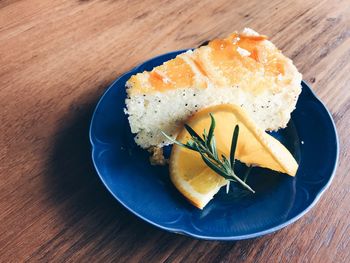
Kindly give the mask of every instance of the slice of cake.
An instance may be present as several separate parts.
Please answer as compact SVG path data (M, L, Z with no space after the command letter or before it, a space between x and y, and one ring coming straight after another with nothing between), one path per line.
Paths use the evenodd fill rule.
M242 107L255 122L260 127L265 130L276 130L286 126L294 109L301 90L301 83L302 77L290 59L284 56L264 35L260 35L251 29L245 29L240 33L234 33L224 39L215 39L205 46L183 53L148 72L139 73L131 77L126 83L127 89L126 109L132 133L136 134L135 139L136 143L143 148L148 148L154 146L161 147L172 143L162 136L161 130L175 138L187 118L200 109L219 104L233 104Z

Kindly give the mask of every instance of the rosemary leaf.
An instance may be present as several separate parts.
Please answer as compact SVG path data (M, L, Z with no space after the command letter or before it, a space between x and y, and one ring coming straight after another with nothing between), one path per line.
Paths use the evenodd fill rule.
M206 130L205 128L202 135L203 136L203 140L206 141L207 141L207 137L208 139L207 135Z
M201 143L205 144L204 140L189 126L186 124L184 126L185 128L188 132L193 138L197 138Z
M221 155L222 157L223 162L223 166L228 173L232 168L231 167L231 165L228 159L223 155Z
M228 175L221 169L215 164L206 156L205 155L204 153L200 152L199 152L203 160L207 165L210 168L215 172L223 177L228 180L230 180L230 176Z
M210 112L211 124L209 130L208 136L207 139L207 147L211 147L211 141L213 137L215 128L216 125L215 120L212 114Z
M230 155L230 162L232 170L234 169L235 157L235 153L237 145L238 138L239 132L239 127L240 126L236 125L234 130L231 144Z
M216 147L216 142L214 134L211 139L211 147L210 147L212 152L216 159L218 159L218 155Z

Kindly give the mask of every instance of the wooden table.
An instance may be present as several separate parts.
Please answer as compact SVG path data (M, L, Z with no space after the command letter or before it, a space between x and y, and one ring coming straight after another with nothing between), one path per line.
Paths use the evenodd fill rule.
M350 90L350 6L348 0L278 1L222 1L162 1L62 0L1 0L0 5L0 119L1 123L0 166L0 262L58 262L62 261L113 262L193 262L350 262L350 178L348 174L350 166ZM256 239L237 242L216 242L202 241L161 231L140 220L121 207L102 186L91 164L88 127L92 111L100 96L114 79L137 64L153 56L174 50L196 46L206 40L225 35L246 25L269 36L294 62L333 114L340 137L340 160L336 176L330 188L312 210L297 222L276 233Z

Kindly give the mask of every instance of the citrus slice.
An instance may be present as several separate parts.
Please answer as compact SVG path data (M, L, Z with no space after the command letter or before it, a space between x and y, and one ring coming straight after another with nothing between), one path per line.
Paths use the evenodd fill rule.
M295 176L298 167L297 163L289 151L277 140L258 127L240 107L226 104L222 104L204 109L191 116L186 123L199 134L203 134L204 128L208 131L211 121L209 113L214 116L216 123L216 127L214 132L218 153L229 157L231 142L235 125L239 124L239 133L236 151L235 158L248 165L258 166ZM176 187L192 204L201 209L208 203L219 190L223 186L227 184L227 180L217 174L204 163L199 153L174 144L172 150L170 161L170 178ZM177 140L185 144L191 137L184 128L177 136Z

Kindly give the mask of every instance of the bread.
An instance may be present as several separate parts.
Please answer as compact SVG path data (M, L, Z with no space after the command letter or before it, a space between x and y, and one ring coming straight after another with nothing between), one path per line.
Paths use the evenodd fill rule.
M265 36L261 35L250 29L245 29L240 33L234 33L224 39L215 39L205 46L183 53L148 72L139 73L131 77L126 84L128 97L125 111L128 117L132 133L136 134L135 139L136 143L143 148L154 146L161 147L172 143L161 134L162 131L175 138L186 119L200 109L217 104L232 104L241 106L263 130L275 130L286 127L301 91L301 83L302 77L290 59L283 55Z

